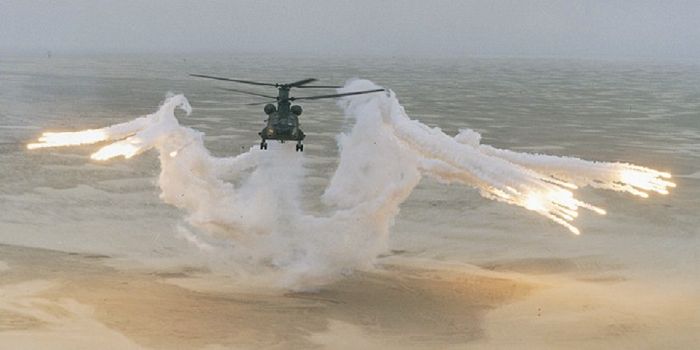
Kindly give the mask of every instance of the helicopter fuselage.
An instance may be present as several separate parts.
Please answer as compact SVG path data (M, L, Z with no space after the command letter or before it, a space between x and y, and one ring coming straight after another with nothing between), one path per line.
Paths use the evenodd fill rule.
M264 108L265 113L268 117L266 121L266 126L258 133L262 140L260 146L261 149L267 149L267 140L277 140L282 143L286 141L297 141L296 151L303 151L303 146L302 142L305 138L305 134L300 128L299 117L302 113L302 108L298 105L291 105L294 100L313 100L342 97L356 95L386 91L384 89L378 88L370 90L347 92L312 96L292 97L289 96L291 88L327 88L338 89L342 86L307 85L317 80L314 78L309 78L285 84L259 82L248 80L226 78L216 76L197 74L189 74L192 76L202 78L234 82L253 85L274 87L278 89L278 96L273 96L261 93L228 88L221 88L224 90L267 98L275 100L269 102L276 102L277 106L271 103L267 103ZM262 103L252 103L252 105L257 105Z
M299 126L298 116L289 113L283 116L278 112L274 112L268 115L267 124L259 134L263 140L298 141L302 141L305 137L305 135Z
M303 151L303 146L301 142L306 136L300 128L299 117L301 113L301 108L297 106L293 109L289 99L289 88L280 87L279 90L279 95L276 109L272 104L265 107L265 111L268 117L266 121L266 125L259 134L262 138L261 145L261 149L267 149L267 140L277 140L281 142L288 141L297 141L297 151Z

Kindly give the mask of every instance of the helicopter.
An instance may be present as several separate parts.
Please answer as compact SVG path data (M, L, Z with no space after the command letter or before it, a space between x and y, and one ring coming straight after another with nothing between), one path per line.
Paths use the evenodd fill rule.
M297 141L296 152L303 152L304 146L302 142L306 136L300 127L299 118L303 110L301 106L291 104L296 100L315 100L387 91L383 89L377 89L334 94L312 96L294 97L289 97L291 88L330 88L337 89L341 86L311 85L306 85L318 80L314 78L309 78L289 83L269 83L199 74L189 74L194 77L261 86L271 86L278 89L278 95L276 96L229 88L220 88L223 90L273 99L273 101L258 103L250 103L246 105L258 105L265 104L263 110L267 116L266 125L258 134L261 138L260 149L266 150L268 146L267 140L277 140L283 143L287 141Z

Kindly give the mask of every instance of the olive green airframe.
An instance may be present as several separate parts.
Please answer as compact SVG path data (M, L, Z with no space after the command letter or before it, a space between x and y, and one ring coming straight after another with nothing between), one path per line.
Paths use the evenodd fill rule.
M262 140L260 144L260 149L267 149L267 140L277 140L283 143L287 141L297 141L296 151L304 151L302 142L306 136L300 127L299 117L303 111L300 105L291 105L294 100L313 100L371 93L385 91L384 89L377 89L324 95L297 97L290 97L290 88L330 88L337 89L341 86L306 85L317 80L313 78L305 79L290 83L268 83L198 74L189 74L195 77L262 86L271 86L278 89L278 95L274 96L260 93L228 88L220 88L228 91L273 99L273 101L250 103L248 105L256 105L265 104L264 111L267 116L266 126L258 133Z

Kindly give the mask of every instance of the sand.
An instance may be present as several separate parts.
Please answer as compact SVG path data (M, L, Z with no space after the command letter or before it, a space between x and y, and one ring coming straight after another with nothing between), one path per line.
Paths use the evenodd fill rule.
M0 343L25 348L90 348L103 342L117 348L196 349L214 346L245 348L307 348L326 344L334 347L346 337L348 347L355 345L353 337L366 338L379 349L391 344L403 347L431 347L439 345L464 344L484 336L483 319L488 311L529 294L536 286L510 279L443 271L419 270L389 266L376 272L360 272L317 291L307 292L261 291L226 292L226 284L234 281L223 281L221 291L182 288L190 278L197 286L196 280L216 277L187 268L171 272L139 270L121 271L103 264L107 257L1 245L0 253L10 268L2 273L3 302L0 306L1 330Z
M682 297L652 308L645 303L655 299L655 295L630 297L622 302L610 288L624 292L623 281L612 277L576 282L560 276L555 271L566 270L567 262L533 260L511 261L479 267L460 264L412 263L398 254L382 259L382 265L373 271L356 272L337 282L315 291L301 292L237 289L234 281L202 270L185 266L167 271L144 268L114 268L108 256L70 253L0 244L3 270L0 288L0 343L5 348L60 349L281 349L294 348L363 349L502 348L524 347L531 348L597 348L607 346L642 348L689 348L700 340L697 331L698 309L683 308Z

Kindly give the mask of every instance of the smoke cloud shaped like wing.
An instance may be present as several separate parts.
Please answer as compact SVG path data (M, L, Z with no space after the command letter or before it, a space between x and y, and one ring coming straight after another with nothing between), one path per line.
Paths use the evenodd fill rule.
M590 186L646 196L649 191L665 194L674 184L666 180L669 174L631 164L591 162L575 158L519 153L480 144L480 135L472 130L463 130L455 138L409 118L393 92L353 96L341 99L337 103L354 122L351 132L339 135L340 163L321 199L331 209L326 216L307 214L300 205L300 189L305 177L303 154L273 142L267 152L253 148L235 157L219 158L212 156L203 145L203 133L180 125L175 116L176 108L191 114L191 107L183 95L168 96L157 112L128 122L104 128L67 133L45 133L28 149L89 144L105 141L115 141L91 155L94 160L105 160L120 156L128 158L154 148L159 152L161 171L158 183L163 201L184 211L188 223L202 236L186 232L186 238L209 253L225 257L229 266L249 283L291 288L306 288L326 283L353 269L370 267L378 255L387 250L388 234L401 205L425 175L447 183L459 183L477 188L484 197L523 207L542 215L578 234L579 230L572 225L580 207L605 215L605 210L576 199L573 191L579 186ZM351 80L340 92L367 90L379 87L367 80ZM238 177L237 185L222 179Z

